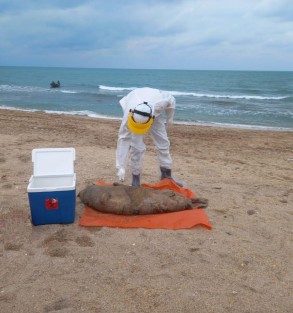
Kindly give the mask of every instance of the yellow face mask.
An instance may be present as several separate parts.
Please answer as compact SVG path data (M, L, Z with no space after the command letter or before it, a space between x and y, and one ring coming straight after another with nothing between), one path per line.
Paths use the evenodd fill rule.
M132 115L134 113L130 112L129 111L128 118L128 126L129 130L135 134L140 135L144 134L148 131L152 124L154 120L154 116L151 117L148 121L148 122L142 124L140 123L135 122Z

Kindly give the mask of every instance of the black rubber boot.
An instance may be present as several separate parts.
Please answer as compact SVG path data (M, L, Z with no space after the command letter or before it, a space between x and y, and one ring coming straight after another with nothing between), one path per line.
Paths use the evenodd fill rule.
M132 186L138 186L136 187L140 186L140 175L134 175L133 173L132 178Z
M174 180L172 177L172 174L171 169L163 168L165 167L160 167L161 173L161 179L167 178L173 180L178 186L183 187L183 184Z

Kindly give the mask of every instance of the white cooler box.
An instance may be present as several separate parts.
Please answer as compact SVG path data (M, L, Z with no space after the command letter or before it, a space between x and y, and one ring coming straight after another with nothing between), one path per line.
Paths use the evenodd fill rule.
M32 154L33 170L33 174L29 180L29 184L27 189L28 193L32 221L33 225L69 223L73 223L75 218L76 194L76 175L74 172L75 150L74 148L44 148L42 149L33 149Z

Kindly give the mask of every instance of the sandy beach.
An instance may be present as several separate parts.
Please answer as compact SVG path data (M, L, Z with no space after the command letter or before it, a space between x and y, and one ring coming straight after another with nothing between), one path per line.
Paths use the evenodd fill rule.
M33 148L74 147L76 151L75 171L77 176L77 191L101 179L110 182L116 181L115 156L117 134L120 122L93 118L4 110L0 110L0 295L0 313L46 312L153 313L181 312L220 313L288 313L293 311L293 228L293 132L266 131L175 125L168 129L174 165L173 176L198 195L210 199L206 212L213 229L198 227L186 230L161 230L79 227L79 220L83 210L83 204L77 199L75 220L74 224L32 226L27 191L28 182L33 170L31 154ZM155 152L150 138L146 136L147 149L142 177L143 182L154 183L160 180Z

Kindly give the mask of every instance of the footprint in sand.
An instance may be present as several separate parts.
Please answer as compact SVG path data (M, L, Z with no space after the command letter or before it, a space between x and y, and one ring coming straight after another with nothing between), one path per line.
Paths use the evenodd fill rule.
M45 254L50 256L53 257L65 257L69 254L70 250L68 247L70 242L71 242L75 241L78 245L82 247L91 247L95 246L93 241L90 237L86 235L82 235L75 238L75 240L72 237L65 229L61 229L45 238L42 245L45 249Z
M61 229L50 235L43 241L43 245L45 245L45 246L53 242L65 242L69 241L69 236L65 229Z
M2 188L5 189L12 189L13 187L14 186L10 183L6 183L2 185Z
M18 156L19 160L25 163L29 162L31 160L31 156L26 154L24 155L22 155Z
M79 246L84 247L93 247L95 245L93 241L90 237L86 235L84 235L77 237L75 240L75 241Z
M46 313L58 311L60 311L62 310L70 307L70 305L67 299L60 299L50 304L45 306L44 311Z
M7 251L19 251L23 245L22 243L18 243L8 242L4 244L4 249Z
M50 256L53 257L62 257L60 258L67 256L69 252L69 249L65 246L68 241L69 241L69 237L65 229L62 229L50 235L44 240L42 245L45 249L45 254Z
M49 247L45 250L45 254L51 257L58 257L62 258L66 257L69 253L69 249L68 249L65 247Z

